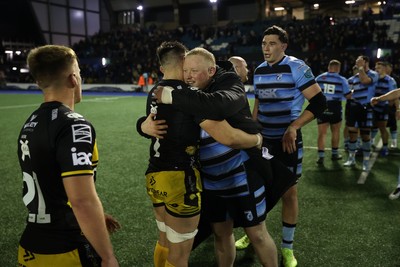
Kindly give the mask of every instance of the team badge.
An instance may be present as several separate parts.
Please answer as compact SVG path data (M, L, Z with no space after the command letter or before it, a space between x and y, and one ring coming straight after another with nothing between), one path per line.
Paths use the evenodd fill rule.
M249 221L253 221L254 217L251 211L245 211L246 219Z
M278 79L278 81L282 79L282 74L277 74L276 79L277 81Z

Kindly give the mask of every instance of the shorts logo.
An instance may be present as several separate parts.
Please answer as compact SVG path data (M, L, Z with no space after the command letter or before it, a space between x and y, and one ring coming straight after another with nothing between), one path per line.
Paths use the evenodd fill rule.
M76 166L81 165L79 166L86 165L92 165L91 159L92 155L91 153L87 153L83 152L76 153L76 149L77 148L73 147L71 149L72 153L73 151L72 155L73 165Z
M253 221L254 217L251 211L245 211L246 219L249 221Z
M92 138L91 129L89 125L83 124L75 124L70 127L72 127L73 141L75 143L84 142L92 144Z
M35 259L35 257L33 253L27 250L25 250L25 255L23 257L25 262L26 261L30 261Z

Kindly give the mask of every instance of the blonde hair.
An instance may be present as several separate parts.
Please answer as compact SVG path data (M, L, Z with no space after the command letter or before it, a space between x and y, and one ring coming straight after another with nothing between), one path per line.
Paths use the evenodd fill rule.
M210 67L216 67L216 62L215 57L212 53L205 49L200 47L197 47L193 49L186 53L185 57L190 56L197 55L203 57L206 62L210 64Z

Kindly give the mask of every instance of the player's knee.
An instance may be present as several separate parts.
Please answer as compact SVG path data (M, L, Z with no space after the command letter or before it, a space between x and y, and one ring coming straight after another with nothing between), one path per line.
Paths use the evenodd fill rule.
M194 238L198 231L198 229L196 229L192 232L184 233L179 233L174 230L168 226L166 226L166 235L168 240L172 243L180 243Z

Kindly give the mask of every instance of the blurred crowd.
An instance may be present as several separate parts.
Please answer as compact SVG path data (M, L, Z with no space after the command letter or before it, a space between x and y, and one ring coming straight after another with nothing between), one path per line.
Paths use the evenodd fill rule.
M310 20L303 20L273 21L269 20L243 23L228 23L224 26L218 27L201 27L197 25L183 26L173 30L166 30L154 25L142 29L138 24L123 27L106 32L101 32L72 46L81 60L81 70L86 83L117 84L137 84L144 79L155 82L161 77L155 52L158 45L163 41L176 40L181 41L190 49L197 46L201 46L213 52L219 60L224 60L235 54L244 58L248 61L251 78L253 69L264 60L260 49L262 31L273 24L281 25L289 34L289 44L288 53L304 60L312 69L314 74L317 75L325 71L329 61L334 57L342 62L342 75L349 78L352 74L352 67L358 55L362 54L371 56L371 67L377 59L376 50L380 47L384 52L379 60L391 63L395 74L400 74L400 40L394 41L388 33L389 26L385 23L378 23L379 17L365 16L359 18L334 20L332 17L320 17ZM19 80L13 82L31 82L29 74L18 78ZM248 82L252 85L252 79Z

